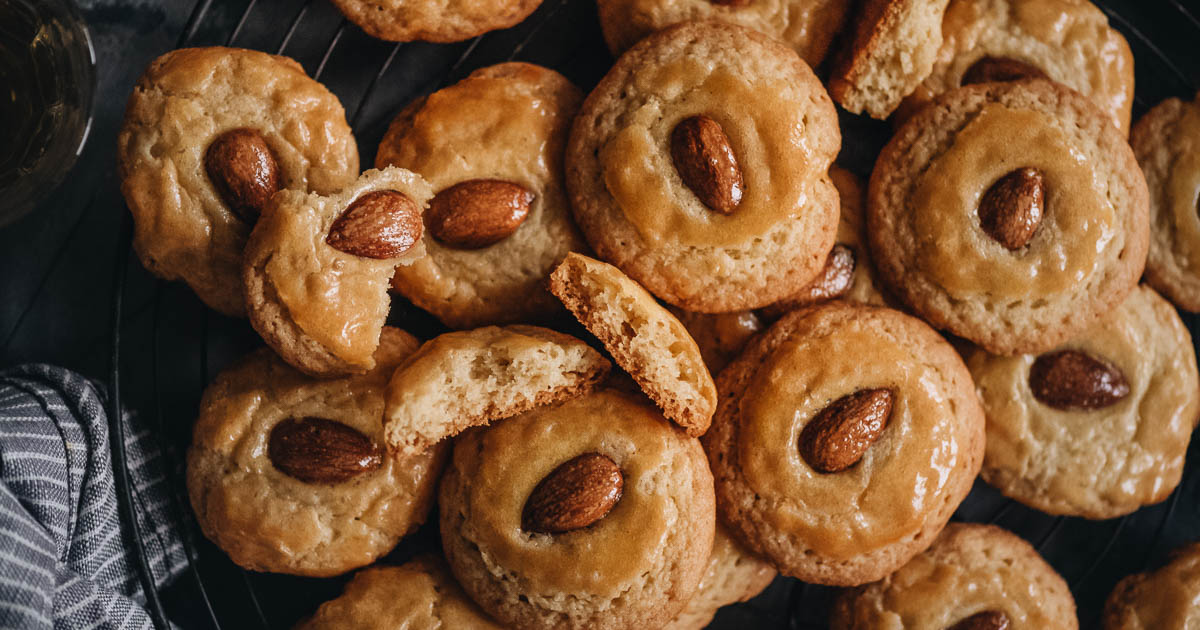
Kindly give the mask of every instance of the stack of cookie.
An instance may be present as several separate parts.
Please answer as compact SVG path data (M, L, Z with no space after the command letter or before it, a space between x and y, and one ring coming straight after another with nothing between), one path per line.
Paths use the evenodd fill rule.
M1047 513L1109 519L1165 499L1180 481L1187 441L1200 415L1200 381L1189 333L1158 289L1183 308L1200 309L1199 168L1200 105L1169 100L1130 129L1133 60L1123 39L1087 0L868 0L856 9L839 0L599 0L599 16L617 63L587 96L555 71L521 62L488 67L400 109L365 174L339 101L291 60L241 49L175 50L151 65L132 95L118 150L124 191L136 223L134 248L152 273L186 281L208 306L248 321L268 345L222 373L205 392L187 464L190 497L203 532L244 568L311 576L339 575L375 563L436 510L442 552L359 571L341 597L320 607L302 627L701 628L721 606L755 596L778 574L845 589L833 610L833 628L1078 628L1068 586L1030 545L1000 528L947 522L979 476L1008 496ZM405 3L337 1L340 8L378 37L448 41L519 21L537 2L497 2L487 21L459 2L422 12ZM1114 592L1107 617L1113 628L1166 627L1145 619L1200 618L1184 601L1200 584L1187 555L1152 577L1131 578ZM834 99L848 111L893 119L896 131L876 161L868 185L833 163L843 144ZM390 311L392 290L439 319L449 331L421 344ZM1183 581L1176 595L1146 586ZM831 51L826 82L813 71Z

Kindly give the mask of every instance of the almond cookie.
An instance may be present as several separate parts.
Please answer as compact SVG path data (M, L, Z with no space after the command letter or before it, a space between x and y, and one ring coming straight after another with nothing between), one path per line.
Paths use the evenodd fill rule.
M491 327L443 334L428 342L392 376L388 384L385 417L387 443L391 450L405 454L417 453L472 426L484 425L543 405L555 403L587 393L608 374L611 364L587 344L571 336L535 326L514 325L506 327Z
M1007 496L1047 513L1110 519L1165 499L1180 482L1190 435L1200 415L1200 381L1191 336L1173 307L1149 288L1141 287L1098 323L1074 339L1041 355L995 356L979 350L967 360L987 415L987 447L981 476Z
M384 389L391 371L417 348L418 340L398 329L384 328L376 355L377 368L363 375L318 381L291 368L268 349L261 349L220 374L204 392L187 459L188 489L193 509L205 535L225 551L235 563L248 569L308 576L333 576L370 563L391 550L402 536L416 529L425 519L433 501L434 486L445 459L444 446L409 456L387 457L383 449Z
M692 312L726 312L760 307L797 292L818 273L833 245L839 200L826 172L841 143L834 105L809 67L791 50L753 30L717 22L689 22L667 28L644 40L625 53L589 96L574 124L567 153L567 181L575 217L593 250L661 299Z
M711 374L717 374L738 357L752 338L766 327L763 319L754 311L740 311L729 313L714 314L694 313L672 307L671 311L686 328L700 350L702 358Z
M280 188L329 194L354 181L360 167L356 143L339 100L290 58L241 49L214 47L175 50L156 59L140 78L128 102L117 151L122 191L134 220L133 247L146 269L167 280L184 280L209 307L232 317L246 315L239 279L244 244L268 198Z
M783 574L820 584L855 585L881 579L928 546L966 495L978 471L984 450L984 416L965 366L951 346L923 322L893 310L835 301L790 313L764 333L717 380L720 405L704 441L714 476L719 512L730 533L752 551L763 555Z
M872 175L869 192L868 226L874 260L889 289L927 321L998 354L1041 353L1081 333L1132 292L1143 269L1148 245L1148 195L1145 180L1123 135L1091 101L1068 88L1041 79L973 85L944 94L902 126L883 150Z
M852 3L845 0L597 0L597 7L604 37L611 52L618 55L648 35L665 27L685 21L711 19L740 25L764 33L792 47L810 66L817 67L824 58L835 36L841 29Z
M1200 217L1198 213L1200 193L1200 94L1196 100L1189 103L1176 98L1164 101L1141 118L1133 129L1130 140L1150 189L1150 210L1151 244L1146 266L1146 281L1181 308L1200 313Z
M762 592L775 578L776 572L767 562L748 552L732 539L718 522L715 532L712 552L707 569L696 592L679 615L662 630L700 630L707 627L720 607L734 603L747 601Z
M906 95L910 94L931 72L936 54L942 43L942 18L949 0L864 0L853 20L855 30L851 44L837 59L829 81L830 94L842 107L856 114L866 113L877 119L886 119Z
M1190 630L1200 625L1200 608L1195 603L1200 600L1200 544L1193 543L1173 552L1169 563L1155 571L1131 575L1120 581L1109 596L1104 607L1103 630Z
M470 430L455 440L453 458L439 490L441 536L450 566L466 592L504 625L526 629L559 628L617 629L661 627L675 617L695 592L710 558L715 520L712 479L699 442L668 423L644 396L605 389L555 406L539 408L489 427Z
M1032 546L1012 533L995 526L970 523L949 524L927 550L881 581L844 592L835 603L831 616L830 630L1078 630L1075 603L1066 583Z
M700 351L684 325L643 288L615 267L580 254L572 253L550 276L550 289L588 330L602 342L619 366L632 376L645 393L661 408L666 416L681 426L694 438L707 430L716 407L716 389Z
M526 63L506 63L477 70L461 82L415 102L397 116L380 145L376 167L399 166L421 174L436 191L426 218L425 258L398 269L392 287L452 328L468 328L488 324L546 320L561 313L561 306L545 289L545 278L569 251L587 248L570 218L563 180L563 154L569 125L582 100L582 93L558 72Z
M348 18L373 37L391 41L422 41L444 43L462 41L493 30L508 28L521 22L540 6L541 0L332 0L333 4Z
M357 572L339 597L321 605L314 615L296 626L295 630L502 630L502 626L493 621L466 596L450 574L442 558L431 555L422 555L400 566L374 566Z
M1123 36L1109 25L1106 15L1088 0L952 0L946 9L942 24L942 44L930 74L903 102L898 116L910 115L938 95L963 85L1028 78L1050 79L1086 95L1103 111L1108 114L1121 132L1128 133L1134 89L1133 56Z
M422 214L432 194L429 185L419 176L399 168L368 171L344 190L328 196L291 191L280 192L271 199L247 242L242 277L251 326L289 363L312 376L330 376L367 371L374 366L373 354L390 307L387 285L397 266L410 264L425 254L422 242Z

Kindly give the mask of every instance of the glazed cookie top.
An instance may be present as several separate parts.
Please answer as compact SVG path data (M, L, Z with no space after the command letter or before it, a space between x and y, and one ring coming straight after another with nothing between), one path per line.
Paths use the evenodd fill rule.
M434 486L446 452L441 447L406 457L383 457L383 424L384 388L391 371L417 348L418 340L398 329L385 327L376 356L378 368L364 375L332 380L315 380L288 366L268 349L261 349L219 375L205 391L188 456L188 488L194 510L205 533L244 568L313 576L332 576L369 563L391 550L399 538L423 522L432 502Z
M243 168L238 155L255 155L270 185L261 189L267 197L280 188L330 193L353 181L359 170L357 147L339 100L319 83L309 78L294 60L250 50L216 47L174 50L156 59L140 78L128 102L117 153L124 196L133 215L135 227L133 245L144 265L159 277L185 280L207 305L227 315L240 316L246 314L237 277L244 245L262 205L233 203L215 185L207 165L210 148L226 133L245 129L235 151L227 151L218 171Z
M627 51L589 96L575 122L567 154L567 180L577 221L596 252L662 299L689 310L719 312L762 306L795 291L815 276L833 243L838 203L826 172L841 143L834 106L813 72L793 51L752 30L712 21L683 23L660 31Z
M942 25L943 43L938 53L931 73L903 103L903 110L910 114L940 94L965 84L1016 78L1048 78L1088 96L1101 110L1108 114L1121 132L1128 133L1134 88L1133 56L1123 36L1109 25L1105 13L1087 0L952 0L946 10Z
M769 35L789 45L811 66L817 67L824 58L835 36L841 29L851 5L848 0L764 0L725 2L706 0L599 0L597 4L601 26L610 51L618 55L646 36L667 26L686 21L712 19L741 25Z
M845 592L836 602L831 617L831 630L943 630L961 628L1008 628L1012 630L1074 630L1078 628L1074 601L1066 583L1027 542L1001 528L987 524L949 524L929 549L915 557L899 570L881 581ZM980 619L980 625L956 625L972 618ZM983 624L983 616L990 617L991 624ZM1007 620L1007 625L1000 625L1000 615Z
M1156 571L1131 575L1119 582L1105 603L1103 621L1104 630L1189 630L1200 623L1200 609L1195 605L1200 596L1200 544L1191 544L1173 552L1170 562Z
M1147 287L1138 288L1119 307L1077 338L1041 355L995 356L979 350L967 361L987 413L987 444L982 477L1007 495L1043 511L1100 519L1117 517L1166 498L1179 482L1190 435L1200 415L1200 385L1191 337L1173 307Z
M901 298L925 319L998 354L1044 351L1081 332L1131 292L1144 266L1148 237L1146 184L1124 137L1090 101L1072 90L1046 81L1033 80L970 86L947 93L907 122L886 146L875 167L870 184L868 216L873 255L882 276Z
M563 179L563 154L569 125L583 99L580 91L558 72L526 63L506 63L477 70L458 84L441 90L409 106L396 117L382 142L375 162L379 169L393 164L421 174L435 190L424 239L428 257L397 271L393 287L452 327L465 328L486 324L548 319L562 308L545 290L545 276L570 251L587 247L570 219Z
M967 370L953 349L923 322L893 310L833 302L788 314L758 339L717 378L720 406L704 442L712 465L722 518L741 541L769 558L781 572L809 581L847 586L881 578L926 546L966 494L979 468L983 450L983 415Z
M1200 312L1200 216L1197 209L1200 196L1200 94L1197 100L1189 103L1178 99L1170 99L1158 105L1139 120L1131 134L1131 144L1144 173L1150 192L1150 220L1151 242L1146 269L1146 281L1186 311Z
M392 41L455 42L465 40L489 31L513 26L523 20L541 4L541 0L333 0L333 4L348 18L374 37Z
M513 417L486 429L467 431L455 443L452 463L440 491L441 531L450 563L465 590L501 621L522 628L561 627L615 628L660 626L678 613L701 579L712 545L714 518L712 480L699 442L674 429L643 396L602 389L590 395Z

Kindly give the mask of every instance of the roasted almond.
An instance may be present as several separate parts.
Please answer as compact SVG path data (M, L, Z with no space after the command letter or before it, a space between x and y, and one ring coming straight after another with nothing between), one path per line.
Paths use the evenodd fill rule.
M438 241L450 247L461 249L476 249L490 246L512 235L528 216L535 195L521 185L506 181L493 179L476 179L458 183L437 193L431 201L425 220L430 234Z
M890 389L877 388L856 391L837 400L823 409L802 428L799 440L800 454L812 468L822 473L832 473L844 471L858 462L869 448L879 437L889 422L893 404L893 394Z
M277 161L265 139L258 130L247 128L237 128L223 133L210 143L205 153L204 164L208 177L222 200L233 213L245 222L254 223L273 194L282 188L282 184Z
M358 475L375 470L383 463L379 448L366 436L345 424L317 417L287 418L276 424L269 435L267 456L278 470L303 482L317 484L334 484L347 481Z
M1029 383L1034 397L1045 405L1062 410L1085 410L1103 408L1117 403L1130 394L1130 387L1122 371L1112 363L1096 358L1077 350L1062 350L1039 356L1032 365L1029 376Z
M831 251L820 274L793 298L789 298L787 302L794 302L798 305L816 303L831 300L844 296L849 291L853 284L853 278L856 262L853 250L841 244L836 244Z
M404 254L420 240L423 230L420 207L405 194L392 190L380 190L366 193L359 197L334 221L326 238L326 243L336 249L355 256L376 259L396 258Z
M602 454L590 452L578 456L560 465L538 483L526 501L522 515L522 529L537 533L562 533L587 527L605 517L621 498L623 489L623 474L613 460Z
M995 610L990 610L974 614L966 618L947 628L947 630L1009 630L1010 626L1010 622L1008 616L1003 611Z
M1008 82L1026 79L1048 79L1047 75L1039 68L1025 62L1005 57L984 56L967 69L962 78L961 85L965 86L975 84L995 82Z
M1032 238L1040 225L1044 213L1045 185L1042 171L1032 168L1021 168L1011 172L994 183L982 196L978 210L982 229L995 240L1009 250L1016 250L1025 246Z
M675 126L671 135L671 153L674 165L684 184L711 210L727 215L733 213L743 197L744 186L742 173L729 140L719 123L704 114L685 118Z

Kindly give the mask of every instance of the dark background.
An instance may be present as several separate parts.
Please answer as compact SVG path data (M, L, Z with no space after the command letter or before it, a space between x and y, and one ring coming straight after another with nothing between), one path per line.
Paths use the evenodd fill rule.
M91 30L98 61L94 121L89 142L65 184L29 215L0 232L0 367L28 361L57 363L107 381L118 348L122 402L154 422L180 465L202 387L226 364L261 343L244 320L231 320L207 310L183 285L157 281L128 252L128 216L116 177L115 140L128 92L146 65L162 52L181 46L232 45L291 55L342 99L358 140L363 168L372 166L376 146L392 115L412 98L457 80L475 68L512 58L553 67L589 90L612 62L602 42L592 0L549 0L521 25L458 44L392 43L372 39L346 20L325 0L79 0ZM1167 550L1200 537L1200 481L1194 444L1183 484L1168 501L1120 519L1099 522L1048 516L1008 501L980 483L956 515L957 519L995 522L1024 536L1059 570L1075 592L1083 628L1094 627L1104 597L1121 576L1161 562ZM313 580L245 573L205 541L197 537L197 573L189 573L163 594L173 619L184 627L212 627L195 579L199 575L222 627L286 627L340 590L342 580ZM1098 1L1129 41L1136 57L1137 91L1135 117L1167 96L1191 97L1200 82L1200 3L1195 0ZM713 627L822 628L831 590L780 578L756 601L722 610ZM886 125L843 114L843 164L865 175L888 133ZM437 324L406 304L397 304L392 317L416 333L434 334ZM437 544L428 526L395 551L391 559L402 560L417 549ZM119 343L113 346L114 306L120 301ZM1182 315L1195 336L1200 318Z

